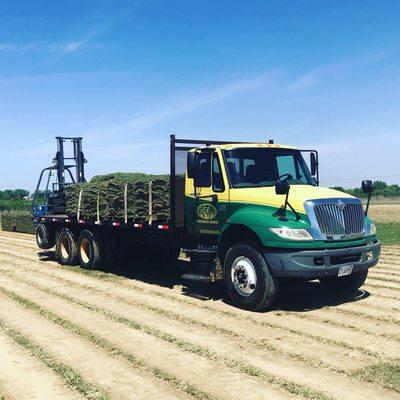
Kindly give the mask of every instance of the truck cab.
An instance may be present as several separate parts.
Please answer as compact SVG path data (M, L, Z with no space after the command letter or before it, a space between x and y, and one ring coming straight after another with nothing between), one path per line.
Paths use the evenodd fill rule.
M367 216L360 199L339 191L318 186L317 159L312 151L310 160L311 170L307 165L300 150L294 147L270 143L264 144L260 143L232 144L228 143L193 149L188 153L185 186L185 227L191 234L216 236L217 254L223 269L225 285L233 302L240 307L257 310L268 308L275 298L280 280L287 278L318 279L327 289L339 292L356 291L365 281L369 268L377 263L380 255L380 243L376 236L376 229L372 220ZM371 191L370 180L362 183L366 193Z

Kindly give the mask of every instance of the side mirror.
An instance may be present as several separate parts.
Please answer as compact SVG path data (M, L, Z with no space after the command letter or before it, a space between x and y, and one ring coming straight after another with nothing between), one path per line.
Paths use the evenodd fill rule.
M278 195L286 195L288 194L290 189L290 185L288 181L286 180L277 180L275 184L275 193Z
M195 172L195 159L196 153L193 151L187 153L187 174L188 178L194 178Z
M315 153L311 152L310 155L310 159L311 175L316 175L317 169L317 162Z
M366 194L368 194L372 193L373 189L373 185L371 180L363 180L362 183L362 192Z
M373 190L373 185L371 180L363 180L362 183L362 192L366 194L368 194L368 198L365 210L365 216L367 216L372 194Z
M211 187L211 153L207 152L208 153L196 153L195 159L194 180L194 187Z

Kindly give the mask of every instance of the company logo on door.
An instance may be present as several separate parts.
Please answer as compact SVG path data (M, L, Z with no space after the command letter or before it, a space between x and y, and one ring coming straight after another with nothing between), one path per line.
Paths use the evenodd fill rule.
M200 219L205 220L211 220L215 218L217 214L217 210L213 205L204 203L206 204L202 204L197 207L197 214Z

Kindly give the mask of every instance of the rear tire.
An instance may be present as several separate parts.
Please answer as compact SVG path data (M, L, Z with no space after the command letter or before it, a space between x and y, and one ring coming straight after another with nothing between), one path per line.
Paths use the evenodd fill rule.
M349 293L357 291L364 283L367 277L368 273L368 268L366 270L355 272L347 276L339 277L328 277L319 279L322 286L326 289L333 292L342 293Z
M78 245L78 251L80 264L82 268L87 269L102 269L104 266L104 246L100 236L97 232L88 230L84 230L79 236Z
M76 241L72 232L68 228L63 228L60 232L57 239L57 244L56 248L57 258L60 264L65 265L78 265L78 254Z
M226 254L224 265L224 281L226 289L232 301L237 307L253 311L264 311L271 307L275 300L278 292L278 280L272 276L265 260L261 253L253 245L245 243L240 243L231 247Z
M46 250L54 247L56 243L55 236L46 225L42 224L38 224L36 227L35 233L36 237L36 241L39 248L42 249Z

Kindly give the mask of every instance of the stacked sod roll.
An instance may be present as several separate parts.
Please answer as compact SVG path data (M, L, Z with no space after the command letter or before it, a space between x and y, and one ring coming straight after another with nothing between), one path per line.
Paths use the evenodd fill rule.
M10 211L9 212L5 212L1 214L1 229L4 231L18 232L25 233L34 233L34 227L32 215L29 211Z
M90 182L69 185L66 190L66 198L67 214L73 217L97 220L142 220L146 221L165 220L169 219L169 193L170 189L169 176L163 175L149 175L141 173L117 173L93 177Z

